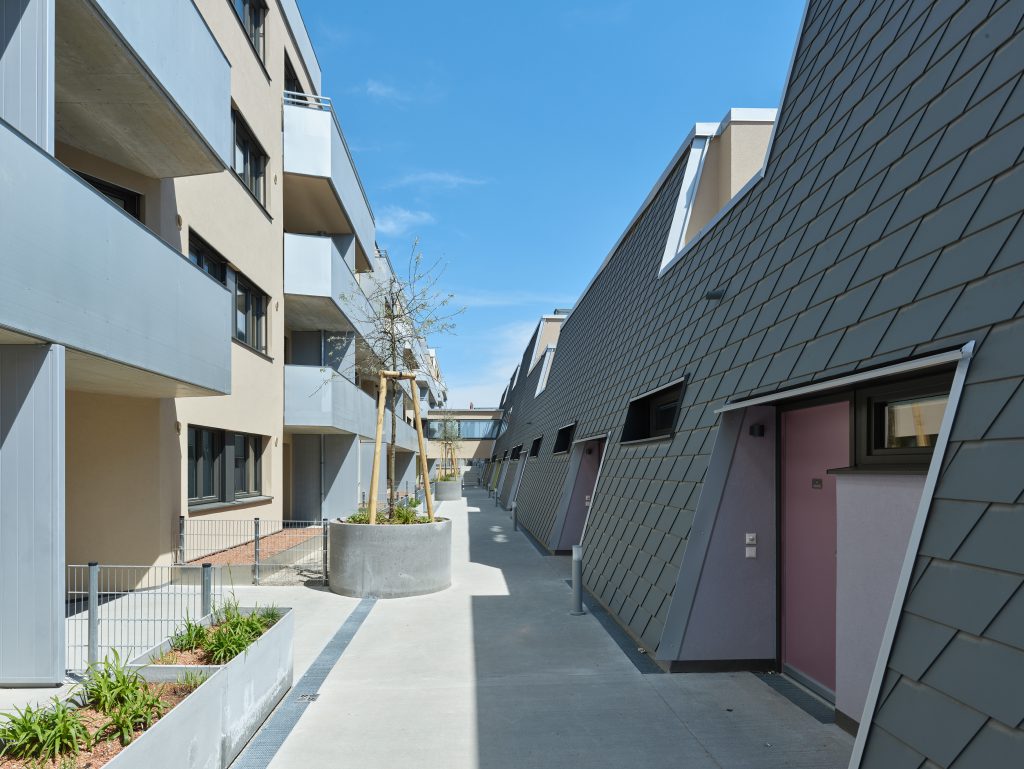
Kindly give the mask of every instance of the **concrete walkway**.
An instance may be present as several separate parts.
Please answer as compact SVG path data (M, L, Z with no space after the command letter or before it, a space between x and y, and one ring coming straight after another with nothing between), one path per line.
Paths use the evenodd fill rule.
M468 502L444 503L440 512L454 522L454 584L447 592L415 598L377 601L321 687L319 699L309 705L269 765L273 769L350 766L365 769L523 769L557 767L676 769L801 767L805 769L840 769L846 766L853 741L835 726L821 724L750 674L642 674L593 616L570 617L566 559L541 556L521 533L512 532L509 517L481 492L470 488ZM358 602L305 588L244 588L246 599L297 606L296 679Z

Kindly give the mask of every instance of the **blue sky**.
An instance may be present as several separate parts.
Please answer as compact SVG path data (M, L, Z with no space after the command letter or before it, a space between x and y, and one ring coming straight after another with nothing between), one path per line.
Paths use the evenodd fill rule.
M324 73L323 94L332 97L376 216L378 243L388 249L399 270L416 235L426 258L439 258L447 265L443 284L465 308L455 335L432 339L449 386L451 406L495 405L541 314L572 304L607 254L695 121L718 121L730 107L777 107L804 6L800 0L713 2L521 2L505 6L476 2L341 3L336 0L299 0Z

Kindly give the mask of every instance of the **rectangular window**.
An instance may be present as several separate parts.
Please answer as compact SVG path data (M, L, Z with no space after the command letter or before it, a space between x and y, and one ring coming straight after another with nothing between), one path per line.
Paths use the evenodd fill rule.
M232 115L234 128L235 146L233 165L234 172L261 205L266 205L266 191L265 176L268 159L265 152L250 130L241 115L234 109Z
M558 430L552 452L554 454L564 453L568 451L572 444L576 423L574 423L563 427Z
M188 431L188 496L190 504L199 504L223 501L223 472L222 459L224 440L223 431L189 426Z
M262 492L261 473L261 460L263 448L263 440L262 436L240 433L234 433L234 486L235 498L258 495Z
M634 399L629 404L622 433L621 441L626 442L669 437L673 434L686 381L680 381Z
M261 61L265 60L265 35L264 31L267 9L266 4L261 0L232 0L233 7L240 20L249 40Z
M952 382L952 373L899 382L858 390L855 395L856 409L855 440L857 465L897 464L908 465L927 465L930 461L945 411Z
M529 453L529 457L534 457L538 456L542 440L542 436L535 439L532 443Z
M189 230L189 250L188 257L190 262L222 284L226 283L226 260L193 231Z
M76 171L75 173L113 203L135 219L141 221L142 215L142 195L136 192L118 186L89 175Z
M236 278L235 338L258 351L266 353L266 312L269 298L239 273Z
M262 436L195 426L188 426L187 474L188 501L191 506L221 503L260 495L262 491L262 456L265 440Z
M520 458L523 446L520 444L512 449L511 456L511 461L518 461Z
M304 93L301 83L290 60L286 54L284 64L284 90L288 92L300 94Z

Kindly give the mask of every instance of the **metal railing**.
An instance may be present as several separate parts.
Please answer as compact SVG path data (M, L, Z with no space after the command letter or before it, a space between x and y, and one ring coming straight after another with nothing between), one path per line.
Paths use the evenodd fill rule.
M353 157L342 129L331 99L327 97L291 91L283 91L283 104L330 112L331 115L359 187L372 220L375 222L375 217Z
M327 521L287 521L255 518L249 519L192 519L181 516L179 520L179 538L177 559L180 564L210 563L225 569L225 580L230 584L250 582L256 585L285 581L292 582L298 577L307 580L319 580L327 584Z
M66 577L66 646L68 671L80 672L115 651L126 661L141 654L173 634L185 619L190 618L197 620L209 614L214 606L223 600L222 570L209 564L201 565L134 566L90 564L86 565L68 565Z

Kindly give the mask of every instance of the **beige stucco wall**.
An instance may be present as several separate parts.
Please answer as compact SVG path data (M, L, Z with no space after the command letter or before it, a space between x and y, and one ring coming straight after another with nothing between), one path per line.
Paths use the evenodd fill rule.
M712 139L707 150L687 228L684 242L691 240L742 188L762 166L770 138L773 124L769 122L753 122L733 121L728 124L721 134Z
M109 564L150 564L170 562L176 539L177 523L174 500L181 457L160 449L161 434L174 428L168 422L167 400L135 398L68 391L66 403L66 554L68 564L82 564L94 561Z

